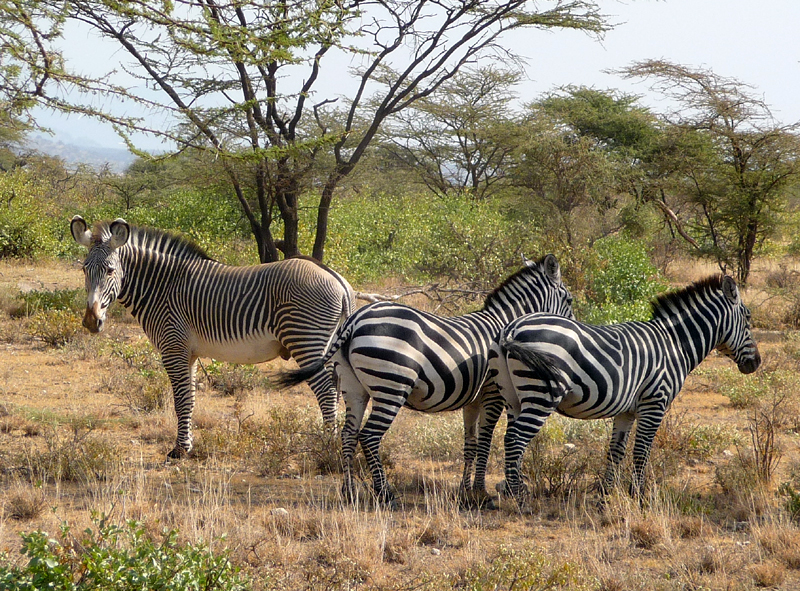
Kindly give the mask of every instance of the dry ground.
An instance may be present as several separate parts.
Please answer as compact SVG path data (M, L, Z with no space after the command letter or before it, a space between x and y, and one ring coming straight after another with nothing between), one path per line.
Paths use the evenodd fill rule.
M167 387L139 327L121 314L111 320L107 333L94 337L82 333L61 349L47 346L31 334L30 319L9 317L19 291L81 288L84 282L79 268L62 263L33 264L0 262L0 549L19 562L19 533L39 529L54 533L66 521L76 533L91 525L92 514L105 513L118 522L131 518L144 521L155 536L163 528L178 528L184 541L201 539L230 548L234 561L255 577L256 588L309 589L404 589L467 586L474 588L521 588L503 568L521 569L517 560L543 575L536 588L651 589L707 589L800 588L800 535L779 484L800 488L796 382L800 346L791 333L759 331L765 368L750 378L738 375L730 362L713 354L690 378L659 434L648 501L641 508L623 495L614 495L602 510L591 487L604 461L606 426L555 419L528 463L545 478L538 486L544 494L520 508L505 500L498 511L459 510L455 492L460 473L461 417L455 414L431 417L402 412L386 439L390 475L402 498L402 507L396 512L343 504L338 494L340 477L321 468L335 456L335 444L324 440L313 395L305 385L284 393L269 388L268 376L293 362L276 361L244 373L205 361L210 377L198 396L195 418L198 447L195 457L167 465L164 460L176 434L172 406L143 411L142 398L162 395ZM771 482L759 487L750 458L755 424L763 440L764 429L772 426L781 455ZM499 449L490 466L490 491L502 475ZM219 375L233 383L234 394L220 393Z

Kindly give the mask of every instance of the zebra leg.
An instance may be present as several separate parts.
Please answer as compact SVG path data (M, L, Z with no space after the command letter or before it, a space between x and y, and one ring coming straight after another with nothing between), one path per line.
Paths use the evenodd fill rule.
M655 435L664 417L664 409L659 407L645 409L637 418L637 427L634 441L633 454L634 473L629 492L635 498L641 498L645 482L645 472Z
M356 499L356 490L353 477L353 462L362 422L369 400L368 394L356 377L348 363L336 364L336 374L340 390L346 406L346 415L341 435L342 439L343 482L342 492L344 499L351 502Z
M175 459L186 456L191 452L193 445L192 418L195 401L195 380L196 358L187 352L163 352L162 357L162 362L170 381L173 392L175 413L177 418L177 434L176 445L168 454L168 458Z
M379 450L382 438L407 398L407 393L398 392L394 395L383 395L377 398L373 392L372 410L359 434L359 441L372 474L374 492L379 502L392 509L397 509L397 502L395 494L389 487L385 471L380 459Z
M332 368L328 366L324 366L307 381L315 395L322 413L323 423L329 427L334 427L336 422L336 414L338 399L338 393L333 383L332 376Z
M477 448L477 432L480 407L479 403L473 403L466 406L462 409L464 426L464 446L463 450L464 458L464 469L459 492L461 496L468 496L471 489L472 472Z
M495 428L505 407L504 400L494 384L489 391L485 394L481 408L477 455L473 488L473 493L479 497L487 499L486 506L491 509L496 508L486 488L486 475L489 457Z
M634 420L634 415L631 413L624 413L614 417L612 434L607 455L607 466L601 489L602 494L607 494L613 486L617 478L619 465L625 454L628 439Z

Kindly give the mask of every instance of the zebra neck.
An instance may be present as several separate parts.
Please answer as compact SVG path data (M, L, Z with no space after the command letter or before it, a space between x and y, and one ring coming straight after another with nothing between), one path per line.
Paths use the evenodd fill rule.
M122 283L118 299L137 319L143 309L149 306L150 302L157 302L165 297L168 290L174 289L176 282L187 276L191 267L206 263L216 265L220 264L208 259L194 258L186 258L155 250L133 247L129 245L120 249L120 262L124 270Z
M722 330L720 319L709 317L712 311L708 310L685 309L676 314L666 317L661 317L650 321L660 324L675 344L684 361L687 374L697 367L720 343Z

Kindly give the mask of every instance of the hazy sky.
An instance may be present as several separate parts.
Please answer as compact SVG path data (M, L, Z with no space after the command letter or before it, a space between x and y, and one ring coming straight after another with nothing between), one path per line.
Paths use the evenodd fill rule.
M800 22L800 0L633 0L626 2L600 0L602 10L616 26L599 41L581 32L522 30L506 37L505 43L527 59L527 80L519 86L520 99L527 102L557 87L570 84L592 86L602 89L617 88L626 92L644 95L643 103L658 111L660 106L656 98L649 93L646 82L631 82L606 72L644 59L663 59L689 66L709 68L719 75L736 78L754 87L754 93L761 96L771 108L777 120L786 123L800 122L800 44L797 39ZM111 129L91 121L45 115L42 122L58 132L56 138L66 141L89 140L104 147L123 147ZM98 56L115 56L84 34L78 36L65 49L65 55L83 71L95 70L99 63ZM324 73L342 76L340 72L329 69Z

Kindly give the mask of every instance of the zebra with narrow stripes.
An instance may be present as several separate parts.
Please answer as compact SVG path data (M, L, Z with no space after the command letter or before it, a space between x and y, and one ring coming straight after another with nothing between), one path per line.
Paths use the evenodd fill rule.
M689 373L714 349L733 360L742 374L750 374L760 366L761 358L750 328L751 313L743 303L735 281L729 276L715 275L673 292L662 295L653 301L652 320L603 326L594 326L555 316L540 314L520 317L505 327L490 353L490 372L508 408L508 425L505 437L505 486L498 487L517 497L525 491L519 472L521 459L526 447L552 412L579 419L614 418L606 470L602 485L605 492L613 484L633 423L637 422L633 452L634 473L630 491L637 496L644 485L645 470L654 438L668 408L682 387Z
M317 366L332 360L339 388L346 405L346 417L342 432L344 475L343 493L347 499L354 495L352 466L356 445L360 443L372 474L374 492L381 502L393 506L397 503L394 494L390 489L379 456L380 441L402 407L428 413L464 409L465 429L465 463L474 459L476 441L487 449L491 442L491 431L476 433L476 422L486 405L501 404L497 416L502 412L503 401L496 392L494 398L484 386L488 368L489 345L498 337L503 326L518 316L536 311L547 311L572 317L572 296L561 280L560 268L555 256L548 255L536 262L526 260L524 267L509 278L487 297L481 310L456 317L443 317L400 304L382 302L369 305L357 310L340 329L325 357L317 362ZM283 386L298 383L316 368L312 366L284 374L280 380ZM371 399L372 409L362 428L362 420Z
M316 395L325 423L334 424L338 397L329 368L318 363L337 328L354 310L354 291L343 277L312 259L296 258L249 267L228 266L214 260L191 242L168 232L132 226L122 219L97 223L92 232L82 217L76 215L71 222L71 232L75 241L89 249L83 265L87 295L87 304L83 324L92 333L103 330L108 306L117 299L130 311L159 353L172 387L178 424L176 444L168 457L179 458L192 450L192 417L195 401L195 372L197 358L204 357L244 364L258 363L279 357L293 357L301 367L315 367L306 379Z

